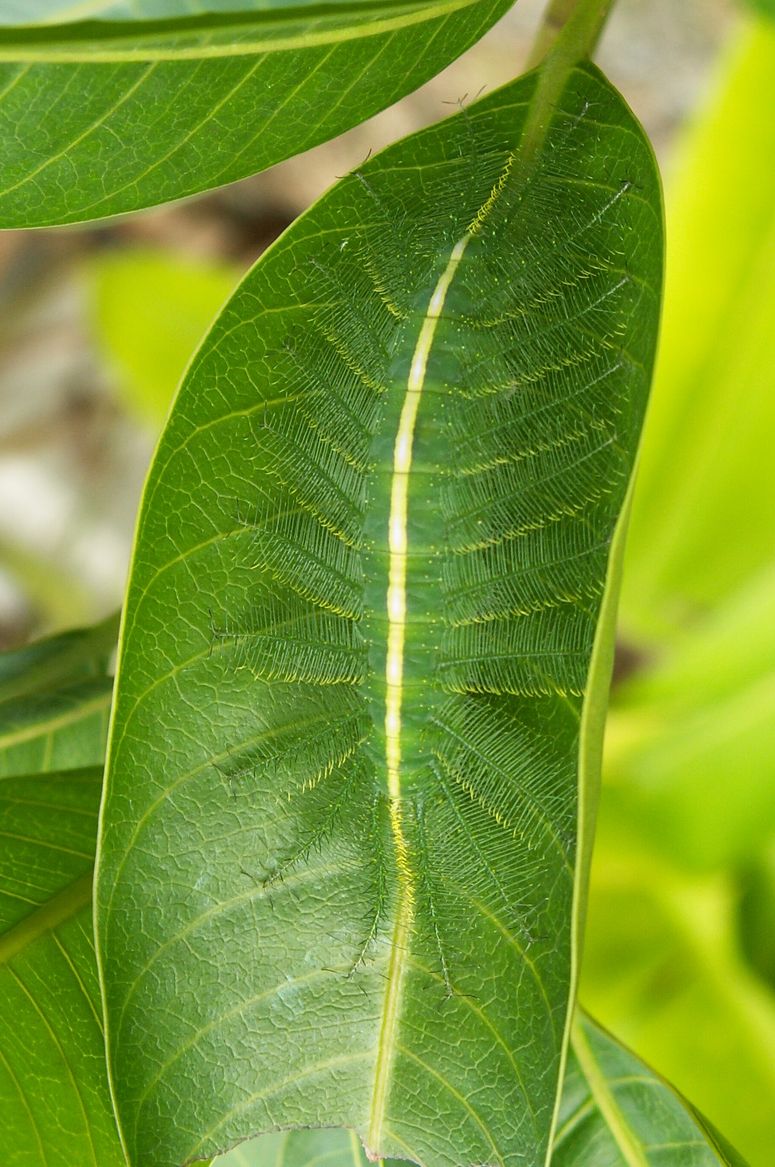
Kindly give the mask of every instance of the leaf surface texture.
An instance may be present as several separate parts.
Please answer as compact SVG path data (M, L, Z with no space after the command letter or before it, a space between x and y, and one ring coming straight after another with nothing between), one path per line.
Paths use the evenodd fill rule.
M99 950L106 984L110 1054L121 1123L134 1162L162 1167L216 1153L255 1132L298 1125L352 1126L370 1151L442 1167L545 1162L557 1096L573 980L574 876L587 865L589 838L577 834L579 775L589 808L604 668L590 670L613 537L630 479L653 356L661 262L661 211L653 158L629 111L596 69L575 68L549 98L535 73L385 152L340 183L268 251L226 307L192 365L163 436L142 508L126 612L98 879Z
M668 1084L580 1010L577 1014L550 1167L746 1167L743 1161L693 1108ZM352 1132L338 1130L296 1131L259 1137L218 1160L214 1167L368 1167L368 1161ZM400 1161L388 1161L384 1167L400 1167Z

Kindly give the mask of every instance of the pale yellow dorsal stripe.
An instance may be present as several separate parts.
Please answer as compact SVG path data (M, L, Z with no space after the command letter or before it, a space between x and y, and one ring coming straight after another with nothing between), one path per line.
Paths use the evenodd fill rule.
M407 608L406 593L408 541L408 506L415 431L432 345L448 292L471 235L467 233L455 246L431 296L413 355L393 453L388 534L389 566L387 596L388 633L386 662L385 735L385 755L391 826L399 880L399 893L377 1057L368 1139L369 1149L376 1153L380 1148L408 947L415 910L414 876L403 825L401 772L402 754L402 715Z

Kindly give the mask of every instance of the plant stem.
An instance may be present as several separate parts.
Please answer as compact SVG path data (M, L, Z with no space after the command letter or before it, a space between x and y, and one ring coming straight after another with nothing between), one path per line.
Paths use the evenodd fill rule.
M538 65L550 54L559 53L574 63L592 55L615 0L550 0L528 63L530 67Z
M521 171L524 175L543 144L557 103L573 69L592 52L615 0L551 0L547 14L531 58L530 65L541 64L529 110L526 116L520 146Z

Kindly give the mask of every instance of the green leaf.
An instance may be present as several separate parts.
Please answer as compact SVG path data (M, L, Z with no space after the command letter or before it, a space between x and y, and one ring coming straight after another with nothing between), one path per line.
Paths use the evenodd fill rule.
M103 765L81 766L83 759L102 763L110 682L96 680L6 701L0 707L0 1029L0 1153L8 1167L117 1167L124 1163L110 1103L104 1057L99 988L92 935L91 898L93 859ZM77 632L26 650L27 657L46 663L72 655L75 642L89 640L86 634ZM104 709L94 711L94 693L102 684ZM26 735L23 743L17 740L21 723ZM0 656L0 674L7 663ZM60 725L66 710L67 727ZM31 772L20 771L26 761ZM16 726L14 739L8 726Z
M261 1136L244 1144L214 1161L213 1167L369 1167L369 1163L362 1146L354 1132L340 1129L323 1129L319 1130L298 1130ZM406 1160L389 1160L382 1160L383 1167L406 1167Z
M607 791L601 806L584 952L581 997L602 1021L655 1066L723 1130L752 1164L768 1164L775 1141L775 1119L771 1101L775 1091L775 998L741 958L737 938L736 887L727 875L689 876L638 843L639 819L623 817L608 805Z
M26 698L0 704L0 776L10 776L54 769L64 769L103 764L113 680L107 677L73 684L49 694L36 694Z
M0 860L0 1152L12 1167L98 1162L101 1167L124 1163L113 1129L106 1078L101 1066L103 1049L89 907L90 873L101 772L99 767L62 773L38 773L0 781L0 828L6 841ZM558 1167L593 1167L615 1163L615 1145L643 1148L645 1159L624 1156L624 1164L684 1165L685 1142L692 1138L692 1167L742 1163L737 1157L714 1154L715 1137L671 1089L585 1018L571 1041L553 1163ZM366 1159L353 1131L301 1131L263 1137L230 1153L217 1167L345 1167L366 1167ZM23 650L29 658L71 652L74 640L87 640L86 632L63 636ZM85 718L84 730L98 752L101 740ZM16 654L2 654L0 668L5 673ZM8 759L0 752L0 765L8 769ZM590 1072L590 1057L598 1066ZM62 1114L71 1116L65 1127Z
M622 596L622 619L629 631L645 636L678 630L697 620L773 558L772 516L775 505L770 436L775 426L775 171L761 162L775 154L775 120L771 113L772 79L775 68L775 27L763 20L745 32L726 62L718 94L676 159L667 202L668 254L664 326L635 499Z
M142 20L146 21L217 14L221 16L243 12L256 12L265 14L273 9L309 8L309 0L4 0L3 24L33 26L74 23L85 20L120 22ZM327 0L327 7L352 5L352 0Z
M329 138L372 115L427 80L477 40L509 6L510 0L357 0L347 3L242 0L223 11L188 17L192 4L170 4L165 22L117 9L126 19L36 27L0 27L0 138L3 160L0 227L25 227L94 219L168 201L242 178ZM83 15L104 15L113 5L81 5ZM37 16L45 17L48 8L39 5Z
M0 653L0 703L25 695L49 691L65 683L72 683L90 677L105 676L109 658L114 649L118 631L118 618L115 614L95 626L60 633L13 650Z
M0 777L103 765L113 682L107 674L109 650L114 644L117 630L115 618L97 626L65 633L0 656Z
M573 982L572 945L587 858L612 614L600 615L612 537L627 490L649 381L660 283L661 215L655 166L641 129L603 77L592 66L530 75L385 152L340 183L263 255L220 317L189 370L159 448L143 502L126 611L98 874L98 935L117 1108L133 1163L161 1167L213 1153L268 1127L352 1126L373 1153L414 1158L433 1167L543 1160L550 1135Z
M738 923L741 948L750 965L770 988L775 992L775 837L761 855L750 858L741 880L742 888L738 911Z
M139 250L128 252L115 252L99 255L91 267L95 334L106 359L116 372L127 403L145 420L160 426L168 410L171 399L190 358L216 313L237 283L237 272L228 265L197 262L173 252Z
M111 21L154 20L219 14L224 15L246 12L265 13L280 9L310 8L309 0L4 0L3 24L32 26L73 23L85 20ZM352 6L354 0L326 0L328 8ZM371 0L378 4L382 0Z
M582 1011L578 1009L573 1029L557 1129L550 1167L736 1167L746 1167L745 1162L698 1112L668 1084Z
M667 1083L581 1011L577 1009L550 1167L746 1167L743 1161L696 1111ZM368 1162L354 1133L338 1130L297 1131L265 1136L247 1143L217 1161L214 1167L368 1167ZM398 1161L388 1161L384 1167L402 1167Z
M94 1055L102 1050L98 985L94 963L90 909L94 843L102 773L100 768L0 779L0 829L3 845L0 866L0 1127L4 1161L26 1167L79 1163L101 1165L121 1162L108 1096L104 1064Z

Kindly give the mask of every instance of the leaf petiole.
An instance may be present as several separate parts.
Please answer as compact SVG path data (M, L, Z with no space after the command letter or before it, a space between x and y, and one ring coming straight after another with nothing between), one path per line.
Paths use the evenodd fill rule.
M529 67L537 66L551 54L558 54L574 63L592 55L615 0L550 0L529 59Z

